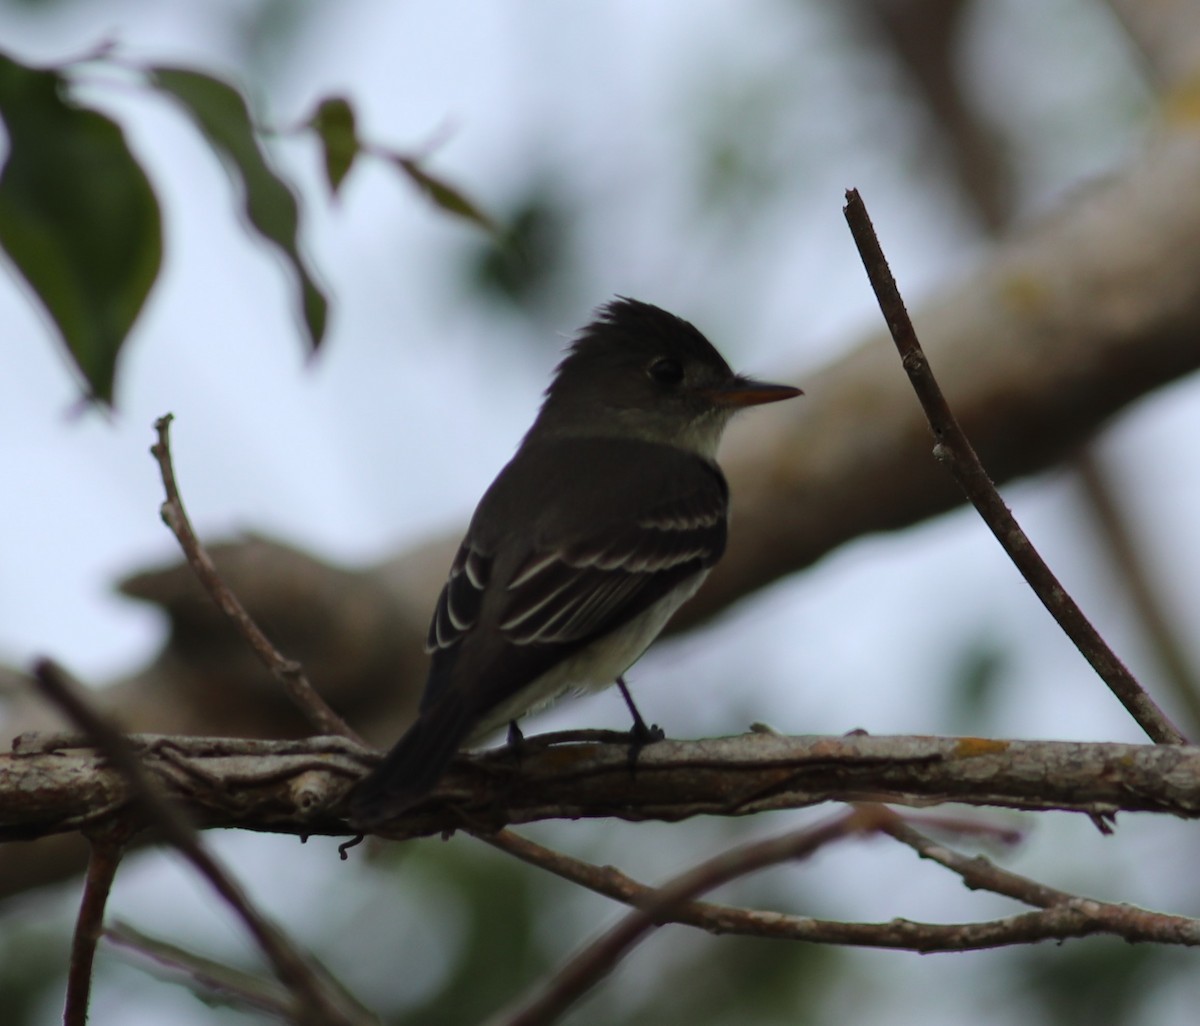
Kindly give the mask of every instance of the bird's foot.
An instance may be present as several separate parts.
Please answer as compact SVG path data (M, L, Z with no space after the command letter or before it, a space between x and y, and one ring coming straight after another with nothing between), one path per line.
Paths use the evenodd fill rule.
M635 722L628 733L631 746L639 749L649 744L664 740L666 736L664 729L657 724L647 725L644 720L639 717Z
M639 717L629 732L628 761L630 776L636 776L638 759L643 748L650 744L665 740L665 731L658 724L648 725Z

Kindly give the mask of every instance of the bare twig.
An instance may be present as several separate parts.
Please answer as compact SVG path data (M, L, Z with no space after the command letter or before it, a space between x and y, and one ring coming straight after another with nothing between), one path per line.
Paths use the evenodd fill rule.
M898 919L879 923L827 920L701 901L687 901L660 915L659 919L692 926L710 933L929 953L965 951L1107 934L1128 940L1190 946L1200 945L1200 920L1073 896L1005 871L978 857L968 858L923 837L897 817L894 825L885 820L881 829L956 872L971 889L987 889L1037 906L1044 911L973 923L924 923ZM657 900L659 892L610 866L598 866L545 847L508 830L476 837L532 865L624 904L642 908Z
M898 814L892 819L882 824L880 830L916 851L921 857L939 863L961 877L968 888L973 890L982 889L1006 896L1035 907L1047 908L1077 900L1076 896L1038 883L1000 868L984 856L966 857L925 836Z
M737 878L775 864L806 858L827 844L857 833L874 831L878 818L874 807L847 811L815 826L737 848L710 859L676 877L612 929L576 954L531 998L493 1020L497 1026L535 1026L553 1021L611 970L629 950L661 923L670 921L673 911L693 898Z
M90 853L81 902L73 937L63 1018L64 1026L86 1026L90 997L95 950L102 931L105 908L123 851L125 830L118 827L90 837Z
M986 105L978 101L974 91L965 87L968 80L963 59L965 24L971 13L967 0L944 0L938 3L898 4L883 2L862 3L856 8L859 15L871 19L879 29L880 42L887 48L887 57L898 61L911 84L915 100L923 105L936 136L938 150L946 155L946 163L963 197L970 201L989 234L996 235L1011 219L1016 200L1015 173L1001 119L990 117Z
M986 890L1047 910L1068 909L1085 917L1092 925L1092 931L1117 935L1128 941L1151 941L1192 946L1200 945L1200 920L1147 910L1124 904L1115 904L1082 897L1050 887L999 867L982 855L967 857L932 840L915 829L900 816L893 813L891 818L880 825L879 830L913 849L922 857L937 862L960 876L968 888Z
M153 974L167 980L185 985L208 1003L220 1002L241 1009L265 1013L285 1022L291 1016L292 1000L287 991L275 980L252 975L234 967L211 960L139 931L127 923L117 922L105 928L102 936L113 945L135 955L151 966Z
M913 826L931 830L943 835L948 834L984 842L994 846L1013 847L1025 839L1025 832L1011 825L946 813L909 812L904 814L903 821Z
M144 770L134 750L119 731L92 707L80 686L51 660L39 660L33 671L40 690L79 728L87 733L128 784L130 800L149 823L199 871L242 920L293 999L293 1016L296 1023L323 1024L345 1024L349 1026L372 1021L331 991L309 959L294 947L285 934L256 909L240 886L202 844L195 829L174 804L167 800Z
M282 655L253 620L238 599L221 579L211 558L198 539L187 516L176 481L170 452L169 429L174 415L166 414L154 423L159 439L150 451L159 465L166 495L161 511L162 519L178 539L186 559L202 585L248 643L254 652L313 726L321 733L342 735L363 744L362 739L319 695L308 680L300 664Z
M1028 583L1056 621L1143 730L1157 743L1184 744L1187 738L1175 727L1106 643L1041 558L1004 503L944 397L922 349L858 190L848 190L844 212L904 368L930 422L936 441L934 453L944 463Z

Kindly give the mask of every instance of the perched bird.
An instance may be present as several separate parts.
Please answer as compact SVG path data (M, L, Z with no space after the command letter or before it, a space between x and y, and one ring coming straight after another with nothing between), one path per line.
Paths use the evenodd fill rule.
M556 370L535 423L479 503L438 600L425 645L432 658L418 717L375 770L351 793L349 811L361 823L379 822L398 814L430 792L459 748L552 702L568 691L593 691L618 683L634 717L636 739L650 736L620 677L650 645L674 611L695 592L725 549L729 499L727 484L714 456L730 416L743 407L782 400L801 394L799 389L738 376L692 324L652 305L622 297L604 306L569 348Z

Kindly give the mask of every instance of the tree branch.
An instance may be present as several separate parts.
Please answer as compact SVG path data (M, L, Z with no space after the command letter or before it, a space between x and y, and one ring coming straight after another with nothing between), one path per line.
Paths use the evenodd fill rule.
M1200 176L1200 137L1185 130L1158 133L1123 170L1072 194L1054 213L1001 243L916 310L924 344L960 419L997 482L1056 465L1135 398L1200 367ZM698 594L674 617L671 630L685 629L715 615L756 589L804 567L860 535L898 529L961 504L961 492L929 456L928 427L886 344L886 332L869 332L827 367L802 371L808 398L794 409L731 427L721 458L737 507L727 553ZM307 667L316 685L369 737L381 742L402 732L416 704L428 665L421 649L429 613L462 530L456 527L369 569L342 569L261 539L229 545L216 557L246 605ZM259 688L258 669L215 628L175 571L162 570L130 581L128 592L157 603L172 616L172 641L159 660L106 690L105 704L130 731L287 736L299 729L273 691ZM31 708L9 715L8 734L50 726L41 710ZM22 886L30 873L0 860L0 896Z
M255 976L236 968L201 956L170 943L150 936L122 921L108 926L103 933L104 938L116 948L136 957L136 965L162 979L185 986L208 1004L220 1003L246 1011L257 1012L285 1022L292 1016L293 1000L287 989L273 979Z
M91 847L80 906L72 941L63 1018L64 1026L86 1026L90 999L93 966L96 947L103 930L104 913L124 847L122 836L127 832L122 826L103 833L99 832L90 838Z
M744 816L766 810L804 808L829 801L876 800L919 807L947 802L1043 811L1063 809L1103 819L1121 811L1149 811L1200 819L1200 747L919 737L786 737L756 733L720 739L660 742L641 751L635 777L630 774L626 743L530 744L518 766L502 748L459 756L432 798L376 832L396 840L463 830L477 831L554 818L616 818L632 821L676 821L698 815ZM131 736L142 766L198 826L308 835L347 836L357 831L340 816L339 801L376 758L336 737L286 742L146 736ZM129 783L95 748L68 748L49 752L36 749L0 755L0 840L28 839L100 825L118 815L131 799Z
M1129 603L1157 662L1163 683L1186 714L1193 729L1200 727L1200 677L1182 631L1168 606L1165 584L1152 569L1149 548L1138 535L1127 508L1127 498L1118 495L1119 483L1113 480L1105 459L1092 448L1082 451L1075 462L1078 479L1097 526L1101 546L1119 576L1117 587Z
M168 433L174 415L168 414L155 421L158 442L151 447L151 452L159 466L166 495L161 511L162 519L178 539L188 563L201 583L261 661L320 733L340 735L363 744L359 736L321 697L310 684L300 664L282 655L253 620L235 594L225 585L210 557L195 534L185 510L175 477Z
M670 920L679 906L732 880L782 862L806 859L827 844L856 834L871 832L879 827L881 807L869 806L840 813L821 824L769 839L753 842L720 854L696 866L651 893L637 910L576 954L519 1006L490 1020L497 1026L540 1026L553 1021L609 972L628 952L662 922Z
M1038 922L1059 928L1059 922L1074 922L1087 933L1104 933L1119 936L1130 942L1145 941L1193 946L1200 946L1200 920L1151 911L1124 904L1116 904L1078 896L1048 886L998 867L984 856L967 857L928 838L895 814L880 830L913 849L922 857L939 863L958 875L969 889L982 889L1006 896L1030 905L1066 914L1060 917L1046 917Z
M908 377L927 416L935 439L934 454L948 469L1031 588L1068 637L1148 736L1159 743L1186 744L1186 737L1174 726L1102 637L1048 567L1005 504L950 407L932 371L887 262L866 209L856 189L847 190L844 212L864 265Z
M981 857L968 858L926 839L897 817L898 826L884 825L881 829L914 848L923 857L934 858L962 876L968 887L987 889L1043 907L1045 911L974 923L923 923L900 919L879 923L845 922L690 900L659 916L664 920L693 926L711 933L929 953L965 951L1102 934L1116 935L1130 941L1145 941L1192 946L1200 945L1200 920L1076 897L1000 869ZM477 834L479 839L530 864L624 904L642 907L654 900L659 892L610 866L601 867L548 848L507 830L491 835ZM1053 895L1053 900L1030 902L1029 897Z
M294 946L284 933L257 910L242 888L206 848L180 808L166 797L157 781L145 771L134 746L90 706L81 688L50 660L42 660L35 668L35 677L43 693L96 742L98 754L120 779L125 795L117 811L125 816L130 805L190 862L237 914L293 998L293 1022L315 1026L354 1026L371 1021L362 1015L360 1009L346 1002L344 992L328 986L309 959Z

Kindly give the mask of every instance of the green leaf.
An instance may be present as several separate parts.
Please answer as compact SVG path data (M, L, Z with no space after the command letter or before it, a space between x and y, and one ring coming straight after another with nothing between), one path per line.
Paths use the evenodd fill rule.
M519 197L511 210L502 213L500 234L492 237L473 254L465 254L464 267L470 286L480 289L491 297L527 309L557 302L564 292L564 269L570 262L572 219L569 214L569 205L552 179L537 178L529 182L526 193Z
M245 100L235 88L213 76L187 69L154 66L149 72L151 83L171 96L184 107L241 187L244 211L249 222L262 236L278 247L294 271L301 290L303 316L313 351L318 348L324 336L328 303L298 247L299 208L295 196L287 184L270 168L259 145Z
M354 112L347 100L340 97L330 97L321 102L307 124L317 133L322 144L326 174L332 195L337 196L342 184L361 148L357 135Z
M162 256L161 216L157 200L146 175L128 149L121 127L105 116L66 99L67 81L55 71L28 68L0 53L0 114L8 134L9 153L0 176L0 244L48 311L95 398L111 404L118 354L157 276Z
M454 215L472 222L494 236L499 234L493 221L458 189L423 169L417 158L391 153L386 155L436 206Z

